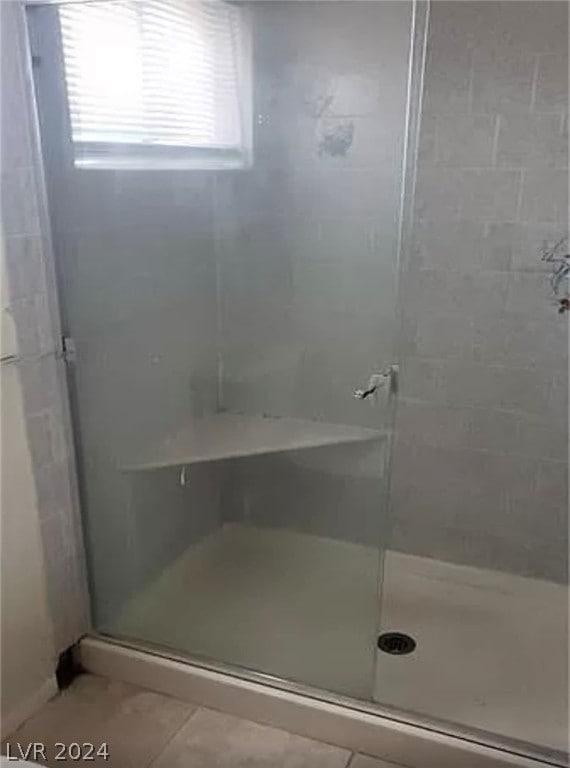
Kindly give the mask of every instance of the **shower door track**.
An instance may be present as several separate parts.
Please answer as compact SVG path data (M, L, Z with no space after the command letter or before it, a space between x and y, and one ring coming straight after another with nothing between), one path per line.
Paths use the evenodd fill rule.
M77 656L82 668L89 672L137 685L203 706L218 710L399 764L429 768L544 768L548 766L566 768L569 764L563 753L538 748L524 742L498 738L480 731L465 729L376 704L370 704L266 674L236 667L190 655L184 656L150 643L141 643L93 632L77 644Z

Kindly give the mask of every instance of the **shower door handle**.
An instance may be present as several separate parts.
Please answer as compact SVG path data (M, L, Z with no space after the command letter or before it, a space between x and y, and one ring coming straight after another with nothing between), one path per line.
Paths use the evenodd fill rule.
M390 394L396 394L398 387L398 366L393 364L389 366L384 371L373 373L370 377L368 384L365 388L358 388L353 391L353 397L360 400L363 400L374 394L381 388L388 388Z

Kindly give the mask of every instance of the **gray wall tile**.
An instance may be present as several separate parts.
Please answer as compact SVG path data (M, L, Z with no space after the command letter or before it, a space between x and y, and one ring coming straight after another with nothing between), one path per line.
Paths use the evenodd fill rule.
M532 89L535 65L535 56L531 53L513 53L500 48L489 50L479 44L474 54L472 77L472 108L474 112L496 113L525 112L530 109L532 98ZM513 6L513 14L517 10Z
M507 312L525 313L526 319L533 317L552 318L554 304L551 285L543 272L532 273L521 272L512 274L509 278L505 307Z
M538 415L544 412L548 407L552 374L535 368L509 368L503 365L490 365L486 362L470 363L459 361L420 360L409 357L405 362L402 371L402 391L406 396L454 406L461 406L504 409Z
M548 272L548 268L538 257L545 242L552 246L561 239L565 230L564 226L556 227L546 224L542 225L525 222L516 223L512 222L504 223L488 223L486 235L486 248L490 257L497 263L501 263L503 269L520 270L539 272L544 275Z
M403 299L401 401L397 418L392 480L395 547L420 554L562 581L568 577L567 524L560 510L567 508L568 323L556 313L548 281L548 268L539 258L544 241L554 245L568 228L567 113L568 6L564 3L513 3L464 2L432 4L421 145L418 167L413 244L400 282ZM436 168L439 154L455 168Z
M33 294L41 292L45 284L43 264L43 251L44 243L41 237L17 236L5 238L6 258L8 270L9 292L12 300L21 299Z
M492 451L564 462L567 450L567 435L563 415L560 411L554 416L545 411L536 416L510 410L490 409L425 402L404 398L399 413L399 439L411 445L430 445L442 448Z
M480 262L481 257L486 258L485 250L481 247L485 231L485 226L482 222L466 221L448 222L443 228L439 223L429 220L423 220L416 223L413 234L413 266L425 269L437 269L446 270L469 269L475 270L483 266ZM496 268L500 268L508 263L508 259L500 258Z
M437 165L466 167L492 165L492 159L497 117L493 115L458 115L451 117L443 116L438 119L436 133L436 157L435 161Z
M568 327L566 323L552 323L552 316L546 317L541 316L535 317L529 315L523 306L516 305L512 310L517 310L505 317L502 332L504 336L505 348L502 362L513 367L529 367L538 366L550 371L556 371L562 365L566 364L566 351L568 347Z
M524 237L525 233L521 225L488 223L468 220L447 222L443 228L437 221L417 221L414 227L414 264L425 269L445 269L475 272L486 270L497 272L507 271L511 268L514 256L524 250L524 254L534 247L532 264L536 267L536 252L540 246L545 231L541 230L536 241L531 243Z
M567 227L568 223L568 171L560 170L541 170L528 170L524 175L520 218L526 221L535 222L547 222Z
M502 171L482 169L483 170L464 170L460 190L460 216L464 218L483 219L493 221L514 219L516 215L521 176L519 172L513 171Z
M510 115L502 116L498 138L497 164L501 166L535 168L568 168L568 140L567 127L559 115L528 115L515 117Z
M540 5L522 0L511 0L507 3L503 2L487 3L481 0L461 0L461 4L447 4L445 13L436 12L432 21L433 36L431 42L433 48L440 49L443 55L459 46L468 51L473 51L484 61L491 54L501 54L506 58L537 51L565 51L567 47L568 8L565 3L554 0L542 0Z
M418 169L416 200L416 211L419 219L459 219L512 220L516 218L521 175L520 171L488 169L445 169L427 167Z
M437 314L460 313L473 317L478 315L497 314L504 305L507 289L507 275L502 273L478 272L471 267L471 271L449 270L418 270L407 276L403 292L404 301L412 303L418 312L426 315L433 311Z
M552 112L568 112L568 48L563 52L556 54L543 54L539 57L535 100L534 107L537 111Z
M451 360L455 359L471 362L476 362L482 359L491 364L500 364L505 362L506 336L504 325L505 321L502 315L467 315L455 312L451 314L439 314L434 311L424 316L413 315L413 311L410 307L409 328L409 344L406 362L413 360L413 356Z
M457 169L433 168L427 168L418 167L418 172L415 202L415 212L418 220L433 220L438 221L443 220L447 221L460 218L461 206L461 193L463 177L463 171Z
M567 568L563 552L567 539L567 524L560 513L561 503L564 497L564 464L493 452L450 449L406 445L396 446L393 466L395 487L393 502L400 511L395 520L397 545L422 554L428 547L434 556L489 568L511 570L524 574L559 580L566 578ZM543 510L548 510L549 526L545 527ZM518 506L518 499L526 499L524 506Z
M469 98L471 59L469 49L465 42L463 30L454 24L454 19L438 14L433 14L430 20L430 37L427 50L427 70L430 74L429 81L425 81L424 108L425 114L465 113L469 111ZM446 39L446 46L439 45L439 35Z
M1 212L4 231L7 236L16 235L38 236L41 234L36 189L35 173L33 167L20 167L13 170L3 170L0 177Z
M50 412L46 411L47 412L35 414L29 417L27 421L30 440L30 445L34 466L40 469L51 464L52 458L52 440Z
M66 418L66 390L58 368L62 364L54 357L57 302L49 293L53 291L49 226L45 214L46 205L41 172L28 64L23 9L20 3L2 3L2 86L0 90L1 114L2 216L3 244L7 263L10 309L15 320L21 360L19 365L25 413L32 456L45 557L49 604L54 632L54 646L57 653L75 642L89 627L83 544L79 522L77 496L74 492L74 468L72 459L71 436Z

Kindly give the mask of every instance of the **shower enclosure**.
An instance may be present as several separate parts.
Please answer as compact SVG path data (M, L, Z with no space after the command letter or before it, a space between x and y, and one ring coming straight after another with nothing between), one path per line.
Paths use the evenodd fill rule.
M93 2L37 5L27 10L76 438L94 628L103 635L283 686L291 685L412 716L517 744L520 751L544 751L557 757L564 749L563 662L543 675L551 697L550 730L502 723L491 680L486 681L492 714L486 719L465 693L468 664L500 663L504 647L478 660L481 632L508 603L492 603L498 590L491 572L455 557L442 577L439 549L432 559L393 545L389 491L401 359L409 333L406 303L415 299L401 282L414 258L412 219L429 8L419 0L333 2L153 0L97 0ZM431 612L453 628L445 636L452 643L459 624L472 621L463 652L442 662L429 657L442 635L421 636ZM552 607L564 647L564 587L537 579L533 599ZM426 702L439 676L446 690L440 709ZM433 608L433 585L444 583L446 609ZM425 670L450 663L450 678ZM479 598L471 605L462 590L468 582ZM421 496L411 462L409 484ZM420 160L431 148L422 140Z

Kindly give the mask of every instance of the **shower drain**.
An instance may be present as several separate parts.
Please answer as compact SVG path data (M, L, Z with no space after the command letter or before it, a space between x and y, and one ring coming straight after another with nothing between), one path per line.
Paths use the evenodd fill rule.
M390 632L379 635L377 643L379 649L387 653L394 655L403 655L411 653L416 649L416 641L410 636L406 634L398 632Z

